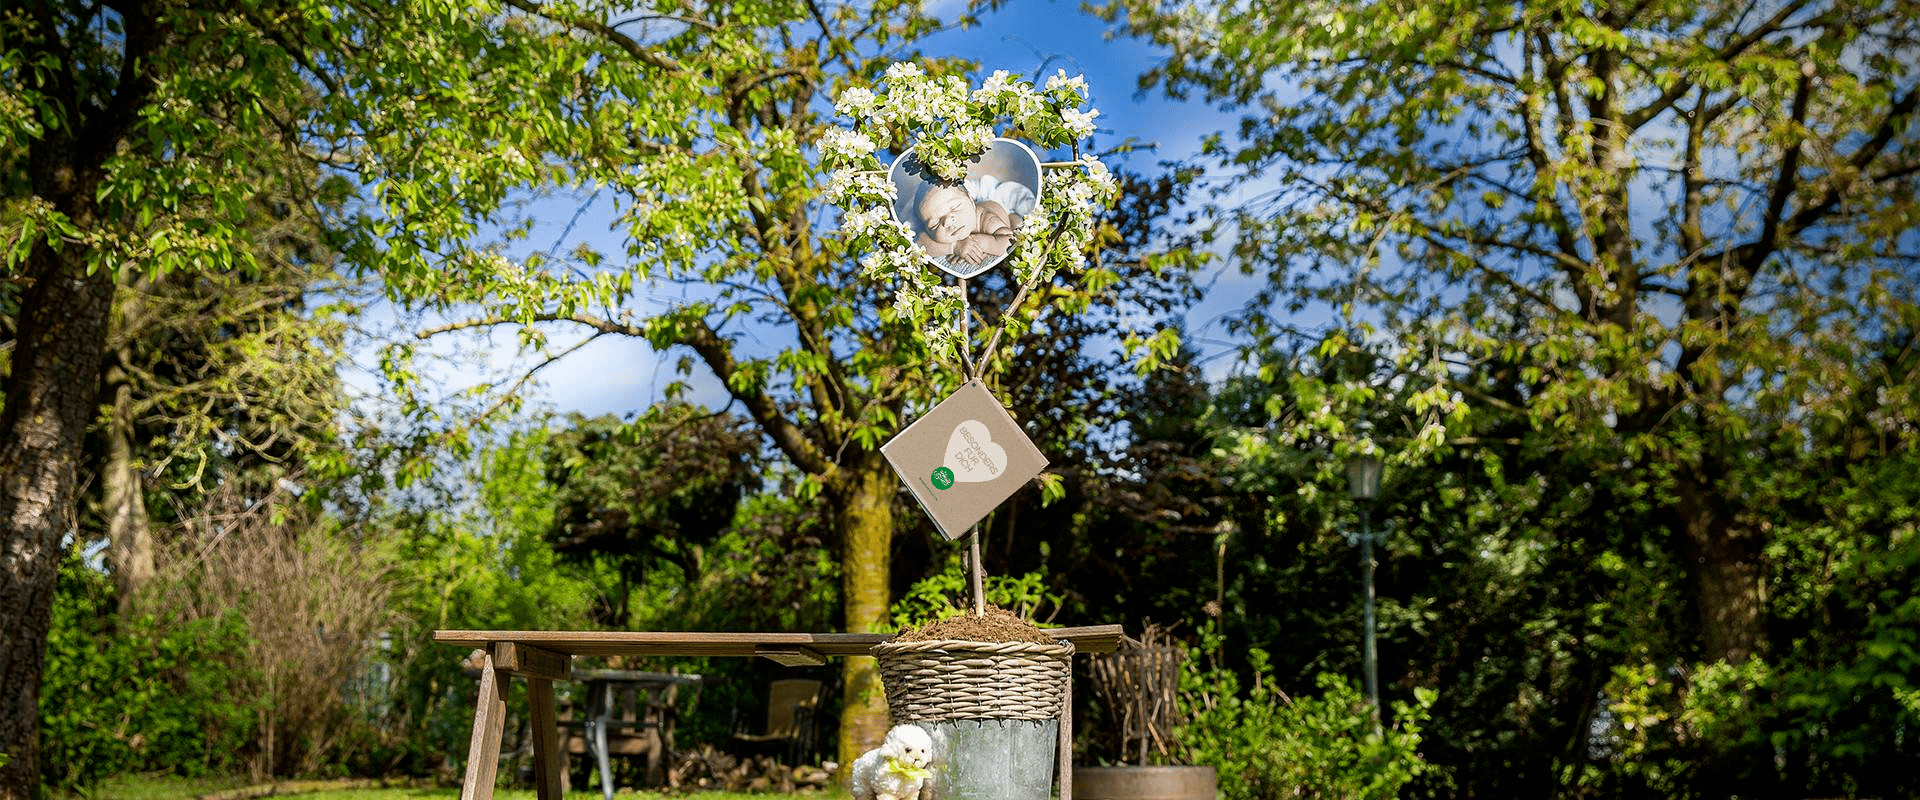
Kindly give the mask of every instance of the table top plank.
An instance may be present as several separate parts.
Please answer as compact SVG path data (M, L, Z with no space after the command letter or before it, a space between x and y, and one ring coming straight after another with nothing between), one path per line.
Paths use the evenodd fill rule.
M869 655L873 646L893 638L892 634L755 632L572 631L448 630L437 630L433 638L442 644L480 646L506 642L525 644L573 656L657 656L664 657L757 656L768 650L802 648L827 656ZM1053 637L1074 642L1077 653L1106 653L1115 651L1126 637L1121 625L1113 624L1043 629Z

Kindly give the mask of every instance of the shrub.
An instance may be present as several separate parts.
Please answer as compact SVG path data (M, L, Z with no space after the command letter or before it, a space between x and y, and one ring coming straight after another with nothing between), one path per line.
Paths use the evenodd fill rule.
M242 750L250 777L303 776L335 772L355 755L347 749L365 744L364 733L372 723L365 705L368 677L382 638L393 622L390 567L357 543L357 531L340 529L332 519L302 507L283 485L262 488L231 482L216 489L194 513L169 530L156 554L160 573L139 606L194 625L242 618L249 635L225 660L238 668L225 680L236 697L254 698L254 735Z
M169 624L148 615L120 619L114 612L114 590L109 576L86 565L76 551L63 562L54 605L40 705L41 781L46 788L69 791L101 777L131 771L169 771L193 776L230 770L242 745L253 737L257 703L251 694L236 691L235 674L225 657L249 647L245 625L236 614Z
M1271 798L1388 798L1428 767L1416 750L1436 693L1429 689L1415 689L1415 704L1393 703L1390 726L1376 725L1363 694L1344 678L1323 673L1316 678L1318 697L1291 698L1274 686L1266 652L1250 649L1251 678L1243 692L1240 676L1219 665L1220 637L1210 630L1203 635L1211 667L1202 671L1189 670L1182 675L1181 705L1188 722L1178 730L1177 739L1186 763L1217 767L1221 796L1225 800L1267 800Z

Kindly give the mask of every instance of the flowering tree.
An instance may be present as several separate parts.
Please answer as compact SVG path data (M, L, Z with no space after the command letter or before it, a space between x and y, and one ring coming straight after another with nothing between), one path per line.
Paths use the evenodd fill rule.
M1096 213L1112 204L1119 186L1100 158L1081 150L1081 142L1092 135L1098 110L1082 110L1087 88L1084 78L1056 72L1041 90L1005 71L996 71L976 90L956 76L933 78L911 63L888 69L883 95L857 86L839 96L835 109L854 120L852 128L829 129L820 142L824 165L835 168L826 198L848 209L842 223L850 247L872 251L860 261L865 278L897 287L890 316L917 324L934 358L962 364L969 378L983 376L998 356L996 347L1007 327L1025 328L1020 307L1034 288L1062 274L1082 275L1094 240ZM1066 148L1071 159L1050 164L1039 205L1019 225L1020 242L1008 261L1020 289L975 359L965 284L948 285L930 265L906 224L890 216L896 190L876 156L877 140L898 139L903 130L920 161L941 181L958 182L967 175L967 162L987 149L999 124L1011 133L1027 136L1045 149Z
M917 326L930 354L938 360L958 363L965 378L980 379L1005 359L997 347L1008 329L1024 330L1030 321L1022 306L1034 288L1063 275L1081 276L1096 233L1095 214L1112 202L1119 189L1113 175L1097 157L1080 149L1080 142L1093 133L1097 111L1081 109L1087 88L1084 79L1057 72L1041 91L1004 71L996 71L976 90L956 76L934 79L912 64L897 64L885 73L884 95L858 86L842 94L835 108L855 121L851 129L830 129L819 143L826 165L835 167L827 198L848 208L842 225L852 244L872 251L860 261L865 278L897 287L888 317ZM984 339L977 356L965 278L949 286L933 268L907 225L891 215L897 189L876 157L876 138L904 131L919 162L941 182L958 183L968 175L968 162L988 149L998 124L1033 138L1043 149L1066 148L1071 159L1049 165L1037 206L1022 219L1008 264L1019 287L995 326L981 326ZM976 537L971 565L975 612L982 610L981 570Z
M428 336L502 328L517 331L524 346L542 359L560 358L575 344L552 340L575 331L582 342L605 336L642 338L657 350L685 352L682 369L710 373L793 471L801 495L823 502L840 562L843 623L847 631L881 631L887 624L898 483L879 450L905 416L954 388L958 376L942 367L969 337L955 332L963 297L909 264L903 242L873 210L891 188L870 169L877 149L917 143L930 161L949 170L992 137L993 126L1066 154L1048 173L1049 199L1030 216L1010 257L1037 308L1069 309L1086 304L1090 288L1112 283L1112 271L1085 265L1095 211L1113 192L1111 177L1079 144L1093 131L1083 81L1060 75L1043 90L1002 72L973 90L950 63L894 63L876 54L933 25L909 2L823 8L761 8L751 21L736 19L730 7L696 8L648 26L607 26L597 10L542 7L541 18L578 34L564 40L588 67L567 93L579 116L552 142L567 185L613 197L619 209L612 231L623 241L612 253L595 236L518 256L512 238L492 248L463 248L438 271L413 273L392 284L404 299L460 317ZM887 720L875 665L864 657L847 662L840 746L843 763L881 738ZM837 232L821 222L823 195L856 207ZM420 386L403 353L390 360L403 393ZM830 123L832 93L855 123L851 130ZM983 332L982 363L996 361L997 330ZM508 397L520 383L512 378L480 389L489 396ZM396 219L413 211L409 198L390 199Z

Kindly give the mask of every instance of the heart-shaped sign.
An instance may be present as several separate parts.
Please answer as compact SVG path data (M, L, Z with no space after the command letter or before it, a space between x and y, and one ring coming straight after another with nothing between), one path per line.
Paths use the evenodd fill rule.
M988 427L980 421L969 419L956 426L949 438L942 466L934 470L931 481L936 488L943 490L957 482L974 483L992 480L1003 475L1008 464L1007 453L1002 446L993 442Z
M968 162L965 178L958 181L940 181L917 157L912 147L896 158L888 174L897 194L891 213L911 230L917 245L937 268L965 279L981 273L1003 262L1012 250L1021 220L1036 211L1041 187L1041 167L1037 156L1025 145L1012 139L995 138L981 155Z
M947 539L958 538L1046 467L1046 459L1014 419L980 381L969 381L880 448L890 464Z

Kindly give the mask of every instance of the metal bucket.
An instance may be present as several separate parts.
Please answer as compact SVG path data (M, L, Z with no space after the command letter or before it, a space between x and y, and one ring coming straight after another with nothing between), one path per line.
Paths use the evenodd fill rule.
M1073 644L988 643L951 640L882 643L874 648L894 723L912 723L926 729L935 741L931 773L936 797L942 800L1048 800L1052 793L1061 716L1069 684Z

